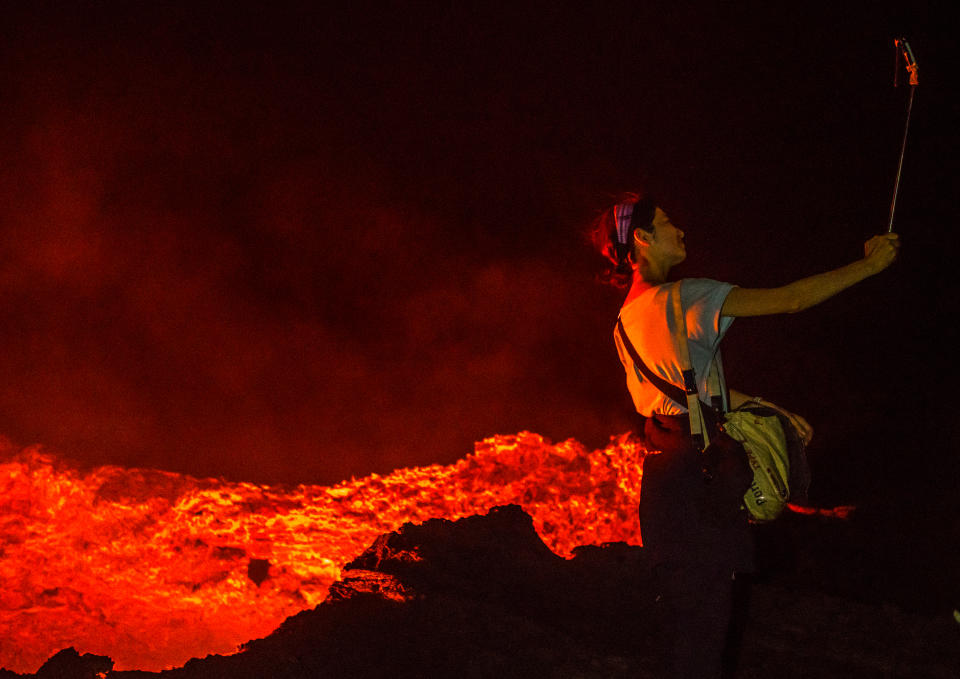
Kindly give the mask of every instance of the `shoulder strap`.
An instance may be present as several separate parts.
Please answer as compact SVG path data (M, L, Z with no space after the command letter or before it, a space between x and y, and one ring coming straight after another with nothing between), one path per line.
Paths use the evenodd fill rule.
M625 347L632 360L637 368L643 375L650 382L669 398L681 406L687 402L684 390L652 372L646 365L641 358L630 340L625 330L622 320L618 316L617 327L618 331Z
M729 402L729 394L728 396L726 385L720 370L721 361L719 350L711 362L708 376L707 391L710 405L716 413L725 413Z
M708 428L705 424L700 402L696 376L690 360L686 324L681 295L682 289L682 279L675 283L672 297L674 321L674 341L676 346L684 380L685 392L685 399L688 406L691 435L695 444L702 450L709 444Z

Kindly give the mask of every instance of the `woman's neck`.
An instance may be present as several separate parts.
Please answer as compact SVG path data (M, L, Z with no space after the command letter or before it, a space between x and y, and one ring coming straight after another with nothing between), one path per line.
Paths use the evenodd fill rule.
M647 286L658 285L665 283L671 267L661 262L652 261L644 257L640 259L638 267L634 272L634 280L641 279Z
M632 284L624 301L624 304L627 304L657 284L646 280L637 273L635 272Z
M650 288L667 282L667 277L672 265L661 262L652 261L646 257L640 256L637 264L633 271L633 277L630 289L624 303L628 303Z

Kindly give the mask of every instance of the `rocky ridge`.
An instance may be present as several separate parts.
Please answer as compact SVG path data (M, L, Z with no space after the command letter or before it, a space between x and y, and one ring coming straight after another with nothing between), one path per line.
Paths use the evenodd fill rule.
M187 679L427 677L582 678L663 677L654 586L641 549L621 543L577 549L573 560L554 555L540 540L529 517L519 506L509 505L456 521L436 519L381 536L351 563L322 605L289 618L268 637L246 643L237 654L192 660L182 667L157 673L112 670L111 659L64 649L31 676L0 672L0 679L19 677L43 679ZM814 590L794 580L773 578L753 585L738 677L776 676L780 679L820 677L950 679L960 676L960 629L949 616L911 614L895 606L860 603Z

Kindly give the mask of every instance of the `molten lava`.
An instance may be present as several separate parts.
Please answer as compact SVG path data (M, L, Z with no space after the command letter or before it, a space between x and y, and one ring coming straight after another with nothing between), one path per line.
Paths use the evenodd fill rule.
M37 448L15 451L0 444L0 655L0 667L32 673L52 654L65 647L113 657L116 669L156 670L181 665L191 657L234 653L240 643L269 634L288 616L321 603L344 565L380 535L404 524L439 517L453 519L485 512L496 505L518 503L532 516L538 533L554 552L569 557L576 546L616 541L639 543L638 504L644 448L625 436L592 453L574 440L555 444L526 431L514 436L496 436L478 443L474 453L452 465L402 469L385 476L373 475L332 486L275 487L195 478L159 471L102 467L83 474Z

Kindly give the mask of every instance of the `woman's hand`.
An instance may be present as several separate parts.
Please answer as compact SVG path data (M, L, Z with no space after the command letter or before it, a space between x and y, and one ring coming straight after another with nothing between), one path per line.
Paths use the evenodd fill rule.
M864 244L864 250L865 254L864 259L871 267L874 273L878 273L890 266L896 258L900 244L898 235L893 233L874 236Z
M766 400L759 397L752 397L730 388L729 392L730 396L731 406L735 409L752 402L758 405L773 409L785 416L791 423L797 431L805 445L808 445L813 435L813 429L809 423L802 417Z
M813 436L813 429L809 423L801 416L791 412L772 403L757 398L757 404L764 406L769 407L777 411L786 417L791 423L797 431L805 445L809 444Z

